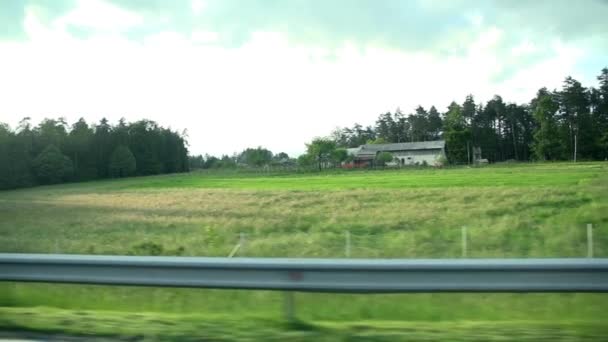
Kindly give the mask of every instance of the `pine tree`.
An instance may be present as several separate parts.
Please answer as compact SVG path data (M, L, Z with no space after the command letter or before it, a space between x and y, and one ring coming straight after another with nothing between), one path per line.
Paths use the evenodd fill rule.
M594 150L594 136L596 133L592 123L589 108L589 97L586 89L576 80L571 77L567 77L564 82L562 90L558 94L559 106L559 117L562 123L562 130L564 137L569 142L566 146L569 159L579 157L586 159L591 158Z
M595 98L593 118L594 125L597 129L596 146L595 158L603 160L608 159L608 68L603 68L600 75L597 78L599 82L599 87Z
M12 180L10 166L9 147L10 141L14 139L12 133L10 129L7 124L0 123L0 189L8 189L12 187Z
M561 141L556 114L558 108L558 104L547 90L544 88L538 91L537 97L533 100L532 105L534 109L533 115L538 124L538 128L534 134L534 141L533 150L537 159L542 160L558 160L563 158L565 150L563 142Z
M428 112L428 128L429 140L437 140L441 138L441 134L442 128L443 123L440 114L433 105Z
M71 157L74 167L74 177L79 180L94 179L96 176L96 170L94 156L90 152L94 134L93 130L89 127L84 118L80 118L77 122L72 125L72 128L68 135L64 150L66 154Z

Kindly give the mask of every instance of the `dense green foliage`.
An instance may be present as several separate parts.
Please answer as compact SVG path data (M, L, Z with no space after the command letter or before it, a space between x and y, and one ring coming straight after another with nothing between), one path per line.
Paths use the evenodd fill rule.
M378 154L376 158L378 165L383 166L392 161L393 160L393 156L391 153L387 152L382 152Z
M560 137L559 128L556 122L555 115L558 105L547 91L543 89L538 94L533 116L538 124L538 128L534 134L534 138L536 142L533 146L533 150L536 157L541 160L558 160L564 155L563 147L560 141Z
M287 153L283 152L274 154L268 149L261 147L255 148L248 148L244 150L239 154L235 154L232 156L224 155L219 158L209 155L195 155L189 157L189 165L191 170L204 169L235 169L265 168L271 166L275 166L286 167L295 165L295 160L291 159Z
M117 177L123 177L130 176L134 174L136 170L136 160L133 154L127 146L121 145L116 148L112 154L110 162L110 172L112 176Z
M32 162L33 167L36 178L40 184L50 184L59 183L68 179L73 174L73 168L72 161L67 156L63 155L59 149L54 145L48 145Z
M311 157L311 161L317 164L319 170L322 170L323 167L328 167L332 162L332 156L334 155L336 148L335 142L330 139L320 138L315 138L312 142L306 145L307 149L307 154Z
M545 88L539 90L537 96L527 104L505 103L501 96L497 95L485 104L476 104L472 95L467 96L462 105L452 102L445 113L440 114L434 106L427 111L422 107L418 107L415 112L406 116L398 108L392 115L390 112L379 115L374 127L356 124L351 128L344 128L334 131L331 136L339 147L357 147L363 144L378 141L389 143L445 139L450 162L458 164L471 162L471 148L481 147L482 157L492 162L511 160L527 161L532 160L605 160L608 156L608 68L604 68L598 77L599 87L585 88L577 81L571 77L566 77L561 90L550 91Z
M249 148L243 151L239 156L239 161L245 164L253 166L261 166L269 164L272 160L273 155L271 151L261 147L256 148Z
M467 145L470 138L470 132L467 130L465 118L463 113L464 109L457 104L452 102L447 113L445 114L444 125L445 130L444 137L446 141L447 149L447 155L449 160L453 163L467 163L468 161Z
M5 124L0 123L0 189L18 188L35 185L133 175L147 175L188 171L186 142L181 134L159 126L153 121L145 120L129 123L122 120L115 126L110 125L104 118L96 125L90 126L82 118L69 128L64 119L45 119L36 127L31 126L28 118L24 118L16 129L12 130Z

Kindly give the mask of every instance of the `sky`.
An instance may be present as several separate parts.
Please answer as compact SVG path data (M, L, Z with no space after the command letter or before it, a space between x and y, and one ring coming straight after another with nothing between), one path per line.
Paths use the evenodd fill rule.
M534 1L498 0L122 0L4 0L0 4L0 121L15 127L22 117L31 117L34 124L46 117L64 117L71 123L82 117L92 124L104 117L115 123L123 116L129 121L147 118L178 131L186 130L191 154L232 154L248 147L260 146L295 156L305 151L305 143L315 137L326 136L337 127L373 124L379 114L399 108L409 114L420 104L427 108L434 104L441 112L453 101L462 103L467 94L474 94L476 101L486 101L498 93L508 102L527 103L540 87L558 88L569 74L587 86L597 86L596 77L608 63L608 0L538 0Z

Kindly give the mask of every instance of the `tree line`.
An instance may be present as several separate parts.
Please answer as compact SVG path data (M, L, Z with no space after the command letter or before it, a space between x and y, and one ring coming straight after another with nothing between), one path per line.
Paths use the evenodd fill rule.
M492 162L511 160L608 160L608 68L604 68L597 78L599 86L586 88L572 77L567 77L560 89L550 90L542 87L528 104L507 103L497 94L487 103L477 103L471 94L460 104L452 101L445 112L439 112L434 105L427 109L420 106L408 116L399 109L379 115L374 125L363 126L359 124L335 130L328 138L316 138L306 144L306 153L294 159L282 152L276 154L263 147L249 148L239 153L218 157L207 155L188 156L186 135L161 127L155 121L144 120L128 123L123 119L113 126L104 118L98 124L90 125L82 118L70 127L64 119L46 119L33 128L29 118L23 119L13 131L7 124L0 123L0 189L24 187L33 185L140 175L181 172L191 169L256 168L268 166L318 168L336 167L351 158L345 149L371 143L394 143L445 139L448 159L453 164L470 163L473 147L481 148L482 157Z
M189 171L187 144L185 134L160 126L155 121L143 120L128 123L123 119L113 126L104 118L98 124L90 125L82 118L70 126L65 119L45 119L36 126L32 126L30 118L24 118L14 130L6 124L0 123L0 189L6 189L31 186L41 184L50 184L73 181L79 181L139 175L149 175L165 173L184 172Z
M473 95L468 95L462 104L452 102L445 112L441 113L433 105L428 110L419 105L412 114L406 115L399 108L393 113L388 112L379 115L374 125L363 126L357 123L350 127L336 129L327 137L316 138L306 145L307 151L297 159L300 166L314 165L319 169L336 167L352 159L344 149L368 144L445 140L448 161L453 164L463 164L472 162L473 148L480 148L482 157L491 162L514 160L520 161L541 160L604 160L608 158L608 68L604 68L598 77L599 87L586 88L578 81L569 76L565 79L561 89L551 91L542 87L528 104L507 103L498 94L486 103L476 103ZM385 165L392 157L388 154L378 154L374 165Z
M551 161L566 160L604 160L608 158L608 68L604 68L597 78L600 86L587 88L570 76L565 79L560 89L550 90L542 87L528 104L507 103L498 94L485 103L477 103L472 95L467 95L462 104L452 102L444 113L432 105L428 110L419 105L412 114L406 115L399 109L379 115L374 125L363 126L357 123L350 127L336 129L327 137L317 137L306 144L306 152L296 158L291 158L285 153L274 154L269 150L262 147L246 149L240 153L218 157L207 155L190 156L190 168L214 169L247 167L251 168L278 165L301 169L315 169L334 168L352 160L345 149L368 144L445 140L448 161L453 164L472 163L473 148L481 148L481 157L491 162L545 160ZM390 161L390 154L378 155L375 165L383 165Z
M338 167L344 162L352 161L352 156L348 155L346 148L340 147L332 138L316 138L306 144L306 153L300 155L296 158L292 158L286 153L282 152L274 154L273 152L263 147L251 148L247 148L239 153L234 153L232 156L224 155L217 157L208 154L189 156L190 170L201 169L221 169L258 170L262 169L272 171L272 170L285 171L312 171ZM378 165L382 165L391 160L386 160L386 154L383 159L379 159Z
M570 76L565 79L561 89L551 90L542 87L528 104L507 103L497 94L487 103L477 103L472 95L467 96L462 104L452 102L442 114L433 105L428 111L420 105L411 115L406 115L398 109L393 113L380 114L374 125L364 127L359 124L335 130L328 139L335 143L336 148L356 147L368 143L392 143L446 139L446 151L449 161L457 164L471 162L472 147L480 147L484 158L492 162L511 160L525 161L534 160L605 160L608 156L608 68L604 68L597 78L600 86L587 88ZM315 156L328 158L330 152Z
M263 147L258 147L254 148L247 148L239 153L234 153L232 156L228 155L223 155L219 158L208 154L204 155L194 155L189 157L189 165L190 169L225 169L246 168L257 168L271 166L291 167L295 165L295 160L284 152L275 153Z

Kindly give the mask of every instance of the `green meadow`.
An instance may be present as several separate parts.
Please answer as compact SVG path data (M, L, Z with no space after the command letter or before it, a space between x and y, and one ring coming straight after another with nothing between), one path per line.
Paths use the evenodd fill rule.
M469 258L584 257L587 253L586 224L594 224L594 256L608 258L608 163L509 164L475 168L417 169L290 174L261 174L193 173L50 186L0 192L0 252L210 256L227 256L241 237L245 243L236 256L267 257L345 257L345 232L351 235L351 258L461 258L461 227L467 227ZM608 297L604 294L418 294L376 295L296 294L296 312L302 327L287 327L281 323L282 294L278 292L2 283L0 287L0 327L9 330L26 330L74 334L89 332L128 338L138 337L136 329L149 331L152 339L170 339L253 340L269 335L302 340L331 336L331 340L498 340L509 331L519 340L608 340Z

